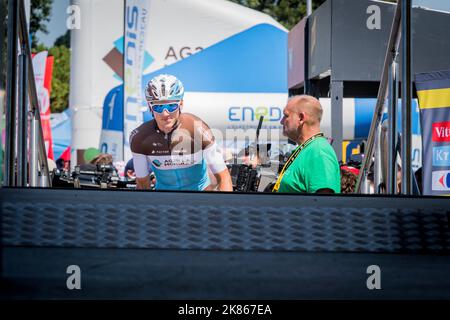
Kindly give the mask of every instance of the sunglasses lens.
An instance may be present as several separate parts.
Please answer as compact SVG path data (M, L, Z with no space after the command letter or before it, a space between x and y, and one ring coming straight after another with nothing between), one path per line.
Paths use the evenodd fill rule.
M154 105L152 106L152 110L157 113L163 113L165 109L166 110L170 113L171 113L177 110L179 106L177 103L172 103L172 104Z

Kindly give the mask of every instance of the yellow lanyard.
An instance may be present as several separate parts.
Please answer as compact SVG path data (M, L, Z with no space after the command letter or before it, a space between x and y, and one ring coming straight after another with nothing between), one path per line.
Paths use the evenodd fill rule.
M282 170L272 190L272 192L278 192L280 185L282 179L285 172L288 168L294 161L301 151L310 143L315 139L319 137L323 137L325 135L321 132L314 135L308 139L302 144L296 148L282 169Z

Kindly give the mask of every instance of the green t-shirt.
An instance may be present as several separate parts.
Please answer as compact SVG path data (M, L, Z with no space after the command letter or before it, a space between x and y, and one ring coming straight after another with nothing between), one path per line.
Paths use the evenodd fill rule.
M325 188L332 189L336 193L340 193L340 169L336 154L326 138L321 137L315 139L306 146L299 154L293 162L284 173L280 185L278 192L295 193L303 192L310 193L315 193L317 190Z

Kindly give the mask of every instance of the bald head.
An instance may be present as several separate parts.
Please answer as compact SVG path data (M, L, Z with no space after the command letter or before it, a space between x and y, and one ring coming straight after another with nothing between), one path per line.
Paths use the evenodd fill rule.
M292 140L300 144L312 136L320 132L320 123L322 116L322 108L319 101L314 97L306 95L299 95L290 98L286 106L283 111L283 117L280 122L283 126L283 134Z
M322 117L322 108L319 100L311 96L307 95L299 95L289 98L288 105L292 112L299 114L302 112L308 115L306 121L309 126L315 126L319 125Z

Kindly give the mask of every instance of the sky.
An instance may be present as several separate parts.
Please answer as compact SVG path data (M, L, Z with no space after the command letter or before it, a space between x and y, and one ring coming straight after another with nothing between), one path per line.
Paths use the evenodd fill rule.
M44 43L47 47L51 47L57 38L62 35L66 32L66 23L67 15L66 10L70 3L70 0L53 0L52 15L47 27L49 34L38 33L37 36L40 42ZM446 11L450 12L450 0L413 0L413 5L418 6L427 7L431 9Z
M450 12L450 1L446 0L413 0L413 5L425 7L432 9Z
M40 42L44 44L45 46L49 47L53 46L55 40L66 32L66 20L68 16L66 12L67 7L70 5L70 0L53 0L52 14L50 20L47 24L47 28L49 32L47 35L40 32L36 35Z

